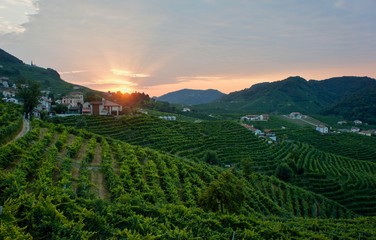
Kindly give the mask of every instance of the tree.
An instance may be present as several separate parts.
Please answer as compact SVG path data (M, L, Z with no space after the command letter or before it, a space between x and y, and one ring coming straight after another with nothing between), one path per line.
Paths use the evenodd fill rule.
M211 150L210 150L205 153L204 161L208 163L209 164L214 165L219 163L218 156L216 152Z
M241 165L243 172L243 174L245 178L249 179L249 176L252 174L253 170L253 161L250 159L244 159L241 161Z
M18 95L22 100L24 105L23 106L23 110L25 114L26 119L27 118L32 115L31 114L34 108L38 105L40 96L41 96L39 83L35 82L28 81L26 85L19 85Z
M287 181L293 176L293 172L292 170L287 163L281 163L276 169L276 173L275 173L278 178L283 181Z
M200 206L207 210L216 211L221 211L223 214L226 210L232 213L236 211L242 203L246 197L244 189L245 185L243 181L239 179L230 171L226 171L219 175L217 179L211 182L205 191L201 194L199 198L199 202Z

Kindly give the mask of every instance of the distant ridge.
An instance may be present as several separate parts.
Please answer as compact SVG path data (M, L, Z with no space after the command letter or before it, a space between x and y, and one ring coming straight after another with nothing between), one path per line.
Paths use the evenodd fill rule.
M156 99L159 101L163 101L175 104L192 105L204 104L209 103L215 101L224 96L225 96L225 94L217 90L212 89L204 90L183 89L177 91L168 93L161 96Z
M256 84L249 88L239 91L233 92L221 98L214 103L206 105L205 108L212 109L219 109L242 112L258 112L281 113L288 113L294 111L299 111L306 114L321 113L325 110L332 114L345 113L341 110L336 111L335 108L343 106L338 104L353 95L368 96L376 86L376 80L368 77L356 77L352 76L336 77L324 80L307 80L299 76L295 76L282 80L274 82L268 82ZM362 105L362 109L354 110L358 116L364 116L365 120L369 119L373 113L367 110L367 114L361 112L370 107L366 100L361 102L360 97L353 97L351 106L357 106ZM346 116L351 116L355 114L346 114ZM347 108L351 105L347 103Z

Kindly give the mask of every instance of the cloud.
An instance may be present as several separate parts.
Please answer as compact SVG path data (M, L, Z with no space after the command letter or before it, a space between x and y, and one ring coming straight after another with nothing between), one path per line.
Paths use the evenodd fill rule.
M87 72L87 70L86 70L74 70L70 71L67 71L59 72L60 75L76 74L83 73Z
M85 1L69 0L61 1L39 0L37 6L30 0L6 0L0 4L9 8L12 12L0 8L0 29L6 29L6 34L0 35L1 46L27 63L32 60L40 66L51 67L61 72L65 80L75 82L98 84L94 79L122 79L134 83L136 88L159 88L165 92L166 86L184 82L191 84L200 84L204 82L208 84L222 84L233 79L250 79L235 82L239 88L248 86L254 76L283 73L290 75L301 69L310 69L314 72L329 68L346 68L376 62L376 31L373 24L376 20L374 12L375 0L351 1L329 1L325 0L309 1L290 0L246 1L205 0L195 1L188 0L174 1L165 0L155 1L131 0L127 1L109 0L95 0ZM33 13L29 17L24 14L28 5L32 8L26 11ZM336 7L346 6L346 11L336 11ZM70 71L71 69L88 70L84 72ZM22 22L15 16L22 16Z
M134 73L130 71L126 70L112 69L111 68L111 72L115 75L127 77L134 78L141 78L150 77L150 75L139 73Z
M182 77L178 77L175 79L179 82L196 81L213 81L220 80L224 79L224 77L212 76L180 76Z
M15 33L20 33L26 30L23 25L29 21L31 16L38 12L38 7L37 3L30 0L5 0L0 7L0 15L2 16L0 19L0 35L14 32Z

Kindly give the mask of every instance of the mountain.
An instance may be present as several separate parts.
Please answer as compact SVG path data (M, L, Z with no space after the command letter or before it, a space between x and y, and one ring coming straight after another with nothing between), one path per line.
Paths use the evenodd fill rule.
M85 93L93 90L85 87L73 84L67 82L62 79L57 71L47 67L47 69L33 65L26 64L21 60L14 56L1 49L0 50L0 77L7 79L11 83L15 83L19 81L29 80L39 82L42 90L48 90L52 93L56 95L63 95L71 91L78 90Z
M219 99L220 98L224 96L225 96L225 94L217 90L212 89L204 90L183 89L178 91L168 93L157 98L158 101L165 101L170 103L188 105L195 105L209 103Z
M204 106L207 108L220 108L233 111L252 112L287 113L293 111L299 111L305 113L317 113L328 107L333 105L348 96L364 89L369 89L373 86L376 86L376 80L368 77L338 77L320 81L316 80L307 80L298 76L296 77L290 77L284 80L279 81L256 84L247 89L231 93L221 98L215 103Z

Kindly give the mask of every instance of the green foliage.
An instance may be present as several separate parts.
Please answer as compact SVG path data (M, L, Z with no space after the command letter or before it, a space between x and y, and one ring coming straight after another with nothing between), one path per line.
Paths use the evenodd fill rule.
M205 153L204 160L205 162L212 165L215 165L219 163L218 156L216 152L214 151L208 151Z
M149 239L230 239L234 234L236 239L321 239L368 239L375 235L376 217L360 218L338 201L354 209L372 212L373 197L372 193L374 165L320 152L307 145L288 143L274 146L258 141L254 144L250 141L245 141L254 149L251 155L240 159L252 159L247 178L243 178L246 167L242 164L241 172L236 166L230 170L185 158L178 157L72 128L66 128L34 120L32 130L22 138L0 148L1 167L0 172L0 204L3 208L3 213L0 217L0 236L12 238L87 239L116 239L120 238ZM282 162L293 168L292 162L306 170L303 174L290 180L295 186L258 172L274 173L276 166ZM354 192L362 193L357 185L349 186L360 181L370 186L363 185L363 194L355 196ZM332 196L339 196L335 202L323 196L331 197L326 191L330 186ZM347 177L347 186L338 180L344 173ZM315 190L318 194L305 190L297 185ZM314 159L326 159L322 163ZM217 126L234 126L230 124ZM341 188L346 186L346 192Z
M11 103L0 103L0 145L6 143L11 140L15 137L22 127L22 117L21 110L19 106Z
M31 81L27 81L27 84L24 86L20 86L18 87L19 89L17 93L20 98L22 99L23 103L23 110L25 114L26 117L31 117L32 112L34 108L38 105L40 96L41 96L40 90L40 84L36 82Z
M289 181L292 176L293 178L293 172L289 165L285 163L283 163L277 166L279 167L276 168L276 172L275 174L280 180L285 181Z
M205 209L213 211L219 211L223 213L227 212L231 213L238 212L241 207L244 200L245 200L244 185L245 185L243 181L238 179L229 171L225 171L219 175L217 179L211 182L207 188L201 195L199 199L199 204Z

